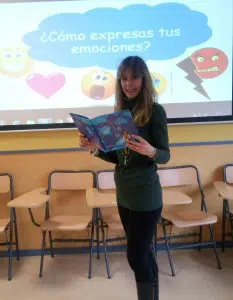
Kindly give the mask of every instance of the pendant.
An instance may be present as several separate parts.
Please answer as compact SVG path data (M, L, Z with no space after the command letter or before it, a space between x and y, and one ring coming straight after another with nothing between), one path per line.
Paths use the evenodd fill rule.
M124 158L124 166L127 166L128 160L127 159L129 155L129 150L130 149L126 148L124 150L123 148L122 154Z

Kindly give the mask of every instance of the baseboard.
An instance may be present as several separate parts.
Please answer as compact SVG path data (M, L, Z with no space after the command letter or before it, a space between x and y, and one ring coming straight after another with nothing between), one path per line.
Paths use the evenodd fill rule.
M89 253L89 247L69 247L65 248L55 248L55 255L87 254ZM39 249L21 249L20 252L20 257L36 256L40 256L41 254L41 250ZM175 250L176 247L177 249L178 250L182 250L183 245L186 249L195 249L197 248L193 247L191 243L172 243L170 244L171 250ZM109 253L120 252L125 252L126 250L126 245L108 245L107 249ZM166 247L164 243L159 243L157 247L158 251L166 251ZM231 241L226 241L225 246L225 248L233 248L233 242ZM5 251L0 251L0 257L7 257L9 252ZM217 248L221 248L222 246L221 242L216 242L216 244ZM102 253L104 252L104 248L105 247L101 246L99 248L99 252ZM45 255L50 255L50 250L46 248L45 251ZM93 253L97 253L97 247L93 247ZM13 251L13 257L17 256L16 255L16 251L14 249ZM206 246L205 249L211 248L213 246Z

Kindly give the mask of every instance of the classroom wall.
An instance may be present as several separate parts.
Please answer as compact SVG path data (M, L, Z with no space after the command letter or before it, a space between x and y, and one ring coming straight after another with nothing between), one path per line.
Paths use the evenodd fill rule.
M26 150L45 149L63 149L76 148L78 145L77 130L72 130L41 131L23 132L0 132L0 153L3 151ZM219 141L233 141L233 124L228 123L226 124L208 124L202 125L198 124L192 125L169 125L169 138L171 144L182 143L212 142Z
M85 150L80 151L77 147L78 143L76 131L49 131L51 132L0 133L0 172L9 172L14 176L15 196L18 196L40 186L47 186L47 179L50 172L56 169L90 169L95 170L113 168L112 165L92 156ZM207 125L169 126L169 134L171 145L171 160L167 165L176 166L174 165L193 164L198 167L206 195L209 211L218 215L218 223L215 227L215 237L220 240L221 233L221 223L222 201L218 196L213 186L213 181L223 179L223 165L233 161L233 124L214 124ZM60 194L53 195L52 206L52 212L56 211L59 203L61 207L58 212L81 215L86 214L91 215L91 211L87 207L85 201L85 193L81 192L77 193L64 192ZM40 229L33 226L29 218L28 211L25 209L17 210L20 244L20 249L39 249L41 245L41 233ZM192 196L194 200L192 206L198 209L200 204L196 188L192 188L185 191ZM7 195L1 196L0 210L1 214L7 213L5 203ZM44 216L44 208L34 209L35 215L38 221L42 220ZM112 213L112 210L105 210L105 214ZM69 232L68 236L73 236ZM56 237L61 237L59 233ZM174 233L178 231L173 230Z

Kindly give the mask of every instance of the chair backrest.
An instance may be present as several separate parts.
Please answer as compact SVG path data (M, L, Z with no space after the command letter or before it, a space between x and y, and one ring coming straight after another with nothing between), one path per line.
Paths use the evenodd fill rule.
M197 184L197 182L200 188L200 182L199 175L198 171L196 167L191 165L186 165L184 166L166 167L158 168L158 175L159 173L160 180L162 187L171 187L189 185ZM116 188L114 178L114 170L99 170L97 173L97 188L102 189L114 189Z
M227 183L232 184L233 182L233 164L227 164L225 165L224 166L224 181Z
M192 165L184 165L182 166L166 167L158 168L158 172L162 188L163 187L173 187L180 186L193 185L198 183L198 184L200 188L200 182L199 175L198 171L196 167Z
M93 171L89 170L56 170L49 174L48 185L48 191L49 193L51 189L56 190L85 190L89 188L91 188L95 186L95 174Z
M7 173L0 173L0 193L6 193L10 192L10 197L12 201L13 198L13 179L12 175L11 175Z
M199 192L201 197L201 210L203 210L207 212L207 204L206 204L204 192L202 186L198 169L195 166L191 165L180 165L182 166L167 167L163 167L158 169L158 173L160 178L161 185L163 188L168 187L175 187L191 185L198 185Z
M99 170L97 173L97 188L102 190L111 189L116 189L114 178L114 170Z

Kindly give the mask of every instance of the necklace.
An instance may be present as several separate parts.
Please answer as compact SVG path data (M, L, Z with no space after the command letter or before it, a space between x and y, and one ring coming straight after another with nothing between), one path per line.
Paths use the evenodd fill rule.
M124 150L123 148L122 154L124 158L124 166L128 165L127 164L127 160L130 152L130 149L129 148L125 148Z

